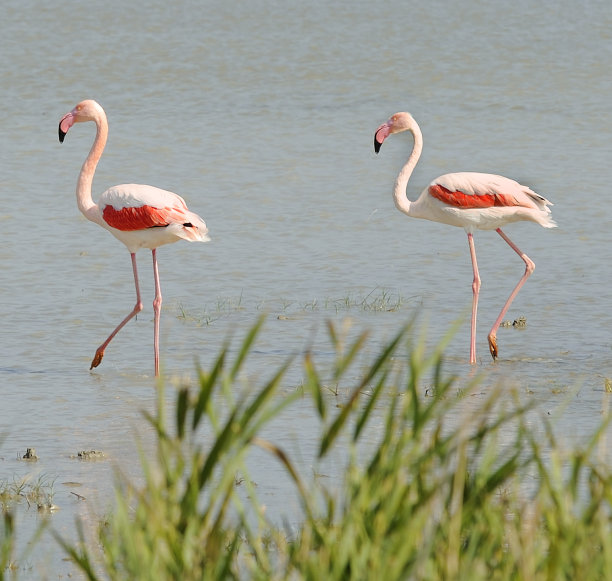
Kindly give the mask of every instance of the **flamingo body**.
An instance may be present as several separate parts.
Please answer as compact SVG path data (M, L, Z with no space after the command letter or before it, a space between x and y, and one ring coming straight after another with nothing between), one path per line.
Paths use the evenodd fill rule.
M84 100L60 120L58 132L60 143L74 123L92 121L96 124L97 131L95 140L80 172L77 184L77 205L85 217L105 228L127 247L131 255L137 299L135 306L97 350L90 368L98 366L102 360L106 347L121 328L143 308L140 295L135 253L142 247L152 250L155 290L154 311L155 315L154 334L155 375L159 375L159 323L162 299L157 265L156 248L183 239L190 241L209 241L207 226L202 218L188 209L183 198L171 192L151 186L138 184L125 184L111 187L100 196L97 204L92 201L91 190L94 173L105 146L108 132L108 125L105 112L99 104L92 100Z
M190 241L209 241L206 224L197 214L189 211L183 199L174 193L151 186L136 184L125 184L110 188L103 193L98 200L104 226L133 252L141 248L151 249L183 239Z
M487 173L465 172L445 174L432 181L413 203L406 196L407 184L421 154L423 142L419 126L410 114L402 112L394 115L376 130L374 140L375 152L378 153L383 142L391 134L410 131L415 139L412 153L396 179L394 194L394 201L397 208L407 215L464 228L467 234L474 273L470 357L471 364L476 362L475 346L476 318L480 282L473 239L474 230L495 230L525 262L526 271L504 305L488 336L489 348L494 360L498 354L496 332L502 319L519 290L535 268L535 264L500 230L503 225L519 221L532 221L546 228L557 226L551 217L551 202L526 186L506 177Z
M492 174L469 172L463 172L443 175L433 180L421 194L417 200L410 204L409 215L463 228L472 233L477 229L486 230L494 230L512 222L528 220L538 223L545 227L555 226L550 216L550 202L530 189L509 178Z

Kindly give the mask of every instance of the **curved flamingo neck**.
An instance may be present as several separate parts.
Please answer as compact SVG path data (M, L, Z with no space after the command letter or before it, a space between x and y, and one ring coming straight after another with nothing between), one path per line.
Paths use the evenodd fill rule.
M414 119L408 129L413 135L414 142L413 149L406 163L398 175L395 183L394 192L394 201L397 209L410 216L412 203L407 196L407 186L412 173L420 157L423 146L423 140L421 131Z
M87 157L82 166L78 179L76 193L78 207L85 217L94 222L100 222L98 207L93 201L91 192L94 174L97 166L105 147L108 135L108 125L106 117L102 110L93 120L95 122L97 130L94 142Z

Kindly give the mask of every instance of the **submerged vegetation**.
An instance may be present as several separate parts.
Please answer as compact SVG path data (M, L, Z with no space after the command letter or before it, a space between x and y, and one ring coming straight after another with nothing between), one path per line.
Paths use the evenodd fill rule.
M95 539L88 539L83 524L77 523L80 539L76 545L53 533L59 544L87 579L327 579L600 579L612 576L612 471L599 448L610 419L606 416L585 444L563 452L546 417L499 389L474 390L478 380L463 386L443 371L443 345L429 353L414 340L410 325L403 329L364 365L366 333L349 342L331 323L327 328L337 356L323 371L309 352L303 356L303 389L288 391L282 380L290 362L275 370L263 384L246 390L239 379L262 324L261 319L249 332L237 352L224 347L209 370L199 369L197 384L180 386L170 412L160 384L156 413L146 416L156 432L155 455L141 458L144 480L139 486L118 474L115 507L99 525ZM310 400L319 420L317 464L346 450L339 483L306 475L281 443L264 438L265 427L301 397ZM256 449L288 475L303 513L297 528L269 522L258 498L258 488L248 477L248 457ZM0 533L0 580L13 558L13 522L8 509ZM349 385L345 398L333 394L323 383Z
M0 511L6 513L10 511L17 505L24 502L28 507L35 507L40 511L53 511L55 508L53 501L55 493L54 488L54 480L44 475L40 475L35 480L29 477L25 477L11 481L5 480L0 480Z
M266 312L277 312L279 317L292 316L313 312L324 312L333 311L338 313L356 310L367 312L398 312L416 297L407 299L395 291L380 287L376 287L364 294L349 293L336 298L328 297L322 300L316 299L305 302L300 302L284 298L268 302L264 301L256 305L256 310ZM194 322L198 325L205 326L212 324L220 319L228 317L237 312L245 311L242 293L239 297L219 297L213 305L207 305L200 309L186 309L182 303L178 302L175 307L177 319Z

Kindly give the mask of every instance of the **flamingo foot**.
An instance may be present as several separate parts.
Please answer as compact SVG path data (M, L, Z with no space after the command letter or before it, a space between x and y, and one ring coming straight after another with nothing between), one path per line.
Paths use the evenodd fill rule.
M489 349L492 357L494 361L495 361L498 356L498 353L497 340L495 335L492 334L488 336Z
M96 352L96 353L92 361L90 368L90 370L98 366L99 366L102 361L104 354L104 350L99 348Z

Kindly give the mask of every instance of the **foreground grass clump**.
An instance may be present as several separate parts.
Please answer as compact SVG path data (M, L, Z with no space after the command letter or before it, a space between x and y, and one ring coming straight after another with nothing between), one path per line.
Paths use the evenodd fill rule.
M98 545L83 538L77 547L58 539L88 579L388 579L599 579L612 577L612 476L609 465L597 459L597 446L608 423L607 418L583 447L561 453L552 430L535 411L498 391L476 397L469 386L459 387L442 372L442 348L428 354L410 344L410 328L403 329L353 380L357 363L364 365L366 334L346 346L330 324L329 333L337 354L332 368L322 372L308 354L304 358L305 390L288 395L279 390L288 362L262 386L245 394L238 378L259 331L260 321L250 332L231 362L229 348L223 349L210 371L199 370L199 384L178 390L172 422L166 416L166 406L161 387L156 415L148 417L158 436L155 458L143 459L144 485L137 487L119 476L115 510L99 528ZM262 428L300 397L310 397L320 421L318 460L345 449L346 465L341 485L328 490L320 479L306 479L280 444L261 438ZM265 519L244 463L254 445L270 452L270 462L279 462L290 477L304 511L299 530L283 531ZM351 385L340 406L326 384ZM249 494L238 493L236 474L242 474Z

